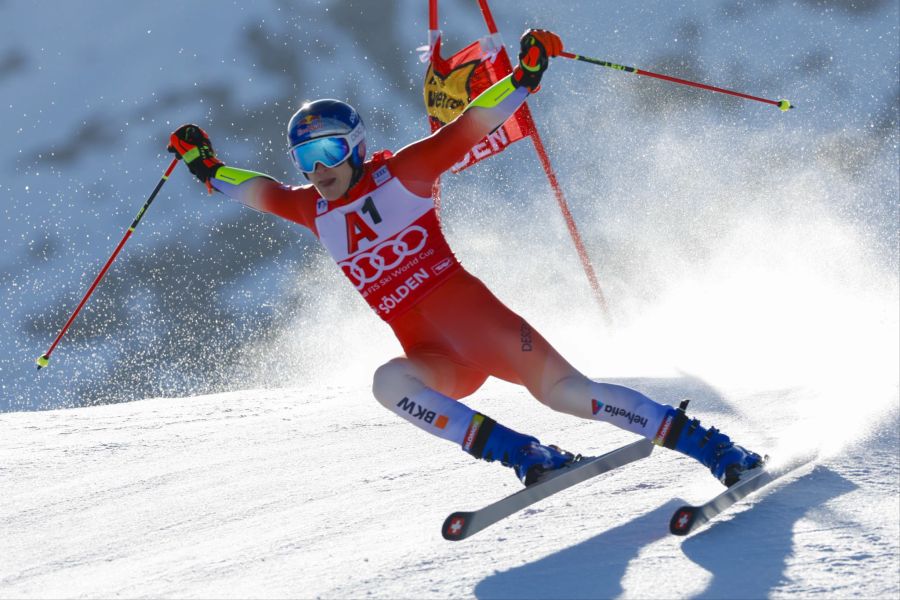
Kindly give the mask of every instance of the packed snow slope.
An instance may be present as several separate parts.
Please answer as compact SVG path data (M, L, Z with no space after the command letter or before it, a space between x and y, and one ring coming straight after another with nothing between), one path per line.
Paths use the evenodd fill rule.
M529 25L556 30L571 51L797 103L789 112L572 62L554 59L541 91L529 101L611 308L607 321L595 303L551 193L527 141L444 183L442 223L461 261L587 375L635 387L668 405L690 396L693 414L777 462L813 453L817 458L686 541L667 536L667 519L679 501L702 501L720 487L700 466L666 451L538 505L460 544L444 542L438 528L449 511L477 508L518 487L509 469L478 462L385 411L370 395L371 374L401 348L309 236L296 227L212 196L179 167L52 360L38 375L34 367L170 160L163 147L169 131L187 121L205 126L224 161L301 184L284 151L283 129L302 101L333 95L361 108L372 148L399 148L425 134L417 46L424 42L427 16L422 2L74 3L0 1L0 79L4 91L0 183L7 196L0 222L0 597L753 597L898 597L900 586L898 179L898 92L900 5L889 0L646 2L497 2L495 17L509 45ZM494 380L466 402L507 425L583 454L601 453L632 439L616 429L553 413L516 388ZM441 2L448 51L484 32L474 1Z
M511 469L476 461L451 445L423 434L382 409L363 386L342 385L275 391L249 391L183 399L160 399L97 407L0 415L0 596L7 598L85 597L256 598L779 598L896 598L900 592L898 546L897 408L873 415L872 424L834 454L823 450L821 456L738 507L714 525L684 540L668 535L668 519L680 503L701 501L722 487L691 460L660 449L643 461L555 496L460 543L444 542L439 529L448 512L477 508L519 488ZM780 460L787 456L783 437L800 415L789 413L799 391L791 389L724 395L693 377L625 381L652 393L693 395L706 417ZM632 440L630 433L548 412L511 385L488 384L481 407L506 422L578 451L598 453ZM826 441L812 434L799 444L808 450ZM739 417L736 406L753 406L757 417ZM837 420L853 409L843 408L831 416Z

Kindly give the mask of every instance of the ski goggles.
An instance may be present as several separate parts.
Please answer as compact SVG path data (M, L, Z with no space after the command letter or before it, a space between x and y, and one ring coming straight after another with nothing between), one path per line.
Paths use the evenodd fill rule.
M332 168L338 166L349 158L354 148L364 136L364 128L360 122L348 135L323 137L302 143L290 149L290 153L295 166L304 173L310 173L314 172L316 165L320 163L327 168Z

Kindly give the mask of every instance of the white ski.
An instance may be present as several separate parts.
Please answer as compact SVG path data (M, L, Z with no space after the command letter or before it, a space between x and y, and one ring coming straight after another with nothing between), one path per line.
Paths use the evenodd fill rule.
M455 512L447 517L442 528L442 534L445 539L455 541L465 539L501 520L543 499L596 476L648 456L652 453L654 446L649 440L641 440L597 457L586 457L559 470L557 474L540 481L479 510Z
M670 521L670 532L675 535L685 536L694 531L727 509L735 503L766 485L815 459L817 453L809 453L797 457L776 468L767 467L766 463L744 473L740 480L724 491L702 504L683 506L676 510ZM770 462L768 455L765 462Z
M773 479L772 474L766 470L764 466L760 466L746 472L739 481L718 495L703 504L694 506L690 505L683 506L676 510L670 521L670 532L675 535L684 536L704 524L735 503L761 487Z

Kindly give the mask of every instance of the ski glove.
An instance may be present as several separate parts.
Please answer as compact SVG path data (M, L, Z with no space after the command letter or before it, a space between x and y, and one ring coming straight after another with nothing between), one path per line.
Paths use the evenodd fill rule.
M209 138L205 131L196 125L187 124L180 127L171 134L168 151L173 153L180 159L184 159L190 171L194 175L202 182L207 184L207 188L212 192L211 185L209 181L223 164L216 157Z
M548 68L548 58L559 56L563 49L563 43L557 35L549 31L537 29L528 29L520 39L519 63L513 70L512 82L517 87L527 87L531 93L538 91L543 73Z

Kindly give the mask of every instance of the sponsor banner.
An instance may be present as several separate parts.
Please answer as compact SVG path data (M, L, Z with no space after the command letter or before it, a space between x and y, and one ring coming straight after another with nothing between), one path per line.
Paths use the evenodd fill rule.
M636 423L642 427L646 427L648 423L648 419L633 411L629 411L609 404L604 404L596 399L592 399L592 414L596 416L602 413L607 420L611 421L615 418L619 418L627 420L632 425Z
M440 415L424 406L418 405L405 396L397 405L398 409L409 414L413 418L420 420L439 429L444 429L449 421L448 417L444 415Z
M420 298L458 268L459 264L440 232L435 213L431 210L394 236L339 263L344 274L382 319L391 320L418 302Z
M388 166L382 166L373 173L372 177L376 186L379 186L383 184L391 178L391 175L387 167Z
M472 448L477 437L478 432L484 420L484 416L480 414L476 414L472 419L466 433L462 446L465 451L471 453Z
M393 237L367 250L358 253L340 264L345 274L354 284L357 290L362 290L369 284L377 281L386 273L395 269L400 269L396 275L404 273L416 263L412 262L426 246L429 237L426 229L417 225L412 225Z
M440 55L440 39L438 39L425 77L424 94L425 105L432 131L436 131L457 117L473 99L493 84L509 74L509 68L503 69L498 61L494 60L497 52L486 52L490 45L481 40L476 41L445 60ZM502 126L473 147L466 156L450 169L456 173L488 157L503 151L508 146L526 136L528 130L523 111L524 105Z
M665 417L654 439L654 443L658 445L663 445L665 442L674 421L674 417L671 415Z
M533 331L528 322L522 321L520 328L521 352L531 352L533 349Z

